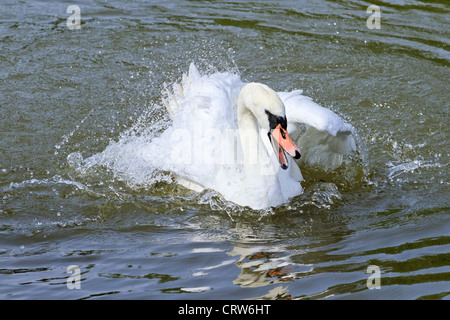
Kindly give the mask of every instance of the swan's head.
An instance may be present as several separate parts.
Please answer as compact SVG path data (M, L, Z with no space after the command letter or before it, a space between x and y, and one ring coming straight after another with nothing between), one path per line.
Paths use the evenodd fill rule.
M288 162L285 153L286 152L295 159L299 159L301 155L299 148L293 143L288 134L287 129L287 123L286 116L282 117L282 116L272 114L270 111L266 110L265 111L269 120L269 127L268 136L274 150L274 151L278 158L281 168L285 170L288 168Z
M287 122L284 103L283 103L276 92L264 84L256 83L249 83L241 91L238 104L245 107L253 113L262 129L267 131L268 137L271 143L275 153L279 161L281 168L286 170L288 167L288 161L286 156L286 152L295 159L299 159L301 155L299 148L293 143L288 134L287 129Z

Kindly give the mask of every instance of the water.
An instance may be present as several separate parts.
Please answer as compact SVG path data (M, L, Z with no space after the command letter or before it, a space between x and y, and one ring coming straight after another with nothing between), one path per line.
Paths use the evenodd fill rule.
M449 299L450 285L449 154L449 9L447 1L375 1L381 9L381 29L369 29L366 24L368 3L360 1L333 2L327 1L238 2L172 1L22 1L6 0L1 2L0 33L0 198L0 295L1 299L306 299ZM246 81L261 81L280 91L303 89L305 94L339 114L356 128L358 152L343 168L331 173L303 169L305 193L284 206L261 212L235 207L210 190L199 194L174 185L170 173L145 168L122 155L120 160L129 164L129 171L119 172L92 160L108 156L118 159L111 148L131 139L144 143L161 132L170 120L162 104L162 89L180 79L192 61L204 72L224 71L238 73ZM81 11L81 30L69 30L67 6L77 4ZM70 265L79 266L80 275L79 289L70 290L67 285ZM379 289L369 289L378 273L367 273L370 265L379 269Z

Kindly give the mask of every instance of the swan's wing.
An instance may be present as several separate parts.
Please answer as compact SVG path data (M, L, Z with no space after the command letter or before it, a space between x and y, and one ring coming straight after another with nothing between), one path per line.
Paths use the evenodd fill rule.
M311 98L301 95L302 90L297 90L292 92L282 92L278 93L285 106L288 123L288 130L291 137L302 150L301 163L311 165L318 165L326 170L332 170L340 166L343 160L343 155L348 154L356 149L352 126L346 123L336 114L332 111L321 106L314 102ZM301 135L302 124L307 130Z
M185 101L189 98L191 85L192 83L196 83L197 87L201 81L201 75L195 65L192 63L187 74L185 73L183 74L181 82L175 82L171 88L165 85L163 92L163 102L167 110L171 117L173 117L180 112Z
M181 82L173 84L172 88L166 88L163 94L163 101L167 110L173 118L180 113L181 110L191 118L191 121L200 121L209 128L215 128L222 129L231 127L235 128L237 124L234 107L235 107L240 90L244 84L238 76L231 75L228 73L217 73L210 75L202 75L192 62L188 73L183 75Z
M176 143L173 147L169 144L165 147L172 148L181 160L172 165L171 171L178 175L177 179L179 183L191 189L196 190L200 188L211 188L222 191L217 185L218 171L229 164L233 164L233 158L240 156L236 150L237 128L237 123L235 107L238 95L243 84L238 76L227 73L216 73L209 75L200 74L195 65L191 63L188 74L184 74L180 82L166 88L163 99L165 106L172 118L172 123L166 132L169 137L175 137Z

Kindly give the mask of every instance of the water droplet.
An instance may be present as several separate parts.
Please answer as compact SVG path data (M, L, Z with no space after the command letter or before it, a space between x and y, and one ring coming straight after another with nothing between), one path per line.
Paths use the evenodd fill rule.
M80 152L73 152L67 156L67 160L68 164L72 167L78 167L82 164L83 158Z

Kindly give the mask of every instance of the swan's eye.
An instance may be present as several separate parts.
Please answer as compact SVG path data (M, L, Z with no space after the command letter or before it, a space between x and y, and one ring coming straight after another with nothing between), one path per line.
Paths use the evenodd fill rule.
M270 129L274 130L278 125L282 125L280 126L284 129L288 128L287 127L287 121L285 115L284 117L278 116L273 114L267 110L265 110L265 112L268 117Z
M282 129L280 130L282 138L285 139L286 139L286 133L284 129Z

